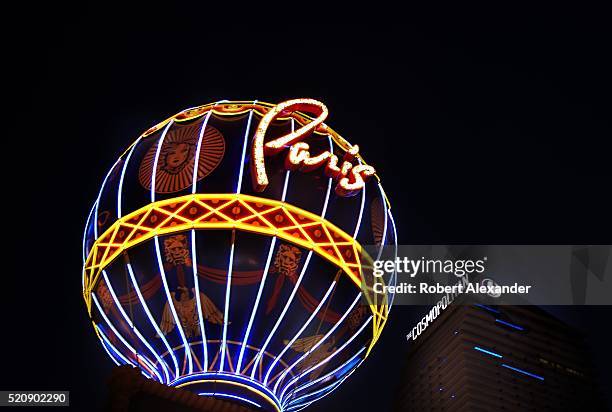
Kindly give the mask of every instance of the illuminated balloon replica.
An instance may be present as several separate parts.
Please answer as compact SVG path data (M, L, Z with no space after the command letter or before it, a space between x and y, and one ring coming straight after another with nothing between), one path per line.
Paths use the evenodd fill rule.
M125 152L107 174L87 220L84 236L83 294L93 326L104 349L116 363L136 366L149 379L204 396L220 397L258 411L297 411L333 391L363 362L377 340L388 316L390 297L369 296L363 277L364 253L361 245L396 246L396 230L386 197L374 168L366 164L358 150L323 122L329 113L323 103L310 99L295 99L276 105L261 102L223 101L185 110L145 132Z

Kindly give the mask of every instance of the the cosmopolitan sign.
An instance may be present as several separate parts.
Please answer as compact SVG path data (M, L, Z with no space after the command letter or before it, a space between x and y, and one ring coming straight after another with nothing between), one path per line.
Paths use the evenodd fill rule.
M430 310L411 330L406 336L406 340L416 340L425 330L455 299L459 295L466 289L469 284L468 274L466 274L459 278L459 280L456 285L452 288L450 292L445 294Z

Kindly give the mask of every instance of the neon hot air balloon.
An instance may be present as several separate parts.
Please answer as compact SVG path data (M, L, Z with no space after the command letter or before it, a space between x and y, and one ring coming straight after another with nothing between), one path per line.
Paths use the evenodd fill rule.
M324 123L329 111L322 103L311 99L295 99L276 105L260 102L224 101L185 110L144 132L122 155L106 175L86 223L83 246L83 294L94 329L104 349L117 364L134 365L146 378L202 395L228 399L254 409L270 411L299 410L333 391L365 360L384 327L390 305L388 296L371 298L365 285L363 245L396 245L396 231L389 205L375 169L362 159L358 146L352 145Z

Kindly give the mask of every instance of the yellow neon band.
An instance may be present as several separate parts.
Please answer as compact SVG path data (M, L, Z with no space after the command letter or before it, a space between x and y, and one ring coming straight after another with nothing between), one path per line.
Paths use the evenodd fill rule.
M119 219L96 240L90 251L85 264L85 297L90 310L89 296L101 272L105 268L124 251L156 236L194 229L233 229L274 236L311 250L342 269L358 287L361 287L360 269L361 265L359 256L363 249L358 242L345 232L325 219L292 205L277 200L261 198L242 194L193 194L151 203ZM195 218L190 218L189 213L196 209ZM291 222L283 227L277 223ZM236 217L232 216L232 211L238 211Z

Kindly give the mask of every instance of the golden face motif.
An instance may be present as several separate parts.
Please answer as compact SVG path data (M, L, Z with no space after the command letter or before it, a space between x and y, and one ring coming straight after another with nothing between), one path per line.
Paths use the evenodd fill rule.
M174 174L179 173L185 167L187 160L192 158L191 152L194 150L194 145L186 142L182 142L180 143L173 143L169 144L164 148L162 169L169 173Z
M176 265L186 264L191 265L191 260L189 255L189 251L187 247L187 239L185 235L179 234L164 239L164 250L166 261L171 264Z
M202 121L187 125L174 126L167 132L159 152L159 159L155 161L159 142L154 142L142 159L139 171L139 180L144 188L150 189L152 185L153 169L156 165L155 186L155 193L174 193L185 189L191 186L194 180L199 181L213 171L219 164L224 156L225 148L225 141L223 135L211 125L207 125L205 132L201 137ZM197 162L195 158L198 144L200 144L199 156ZM194 171L196 164L198 171Z
M302 253L300 249L296 247L284 244L281 244L276 254L274 264L274 271L282 275L292 277L296 275L299 265L301 258Z
M352 311L349 315L347 319L347 323L351 331L357 331L362 324L362 320L367 311L367 306L360 305Z
M113 304L112 297L108 288L105 282L100 282L96 292L97 296L100 301L105 313L109 314L111 308Z

